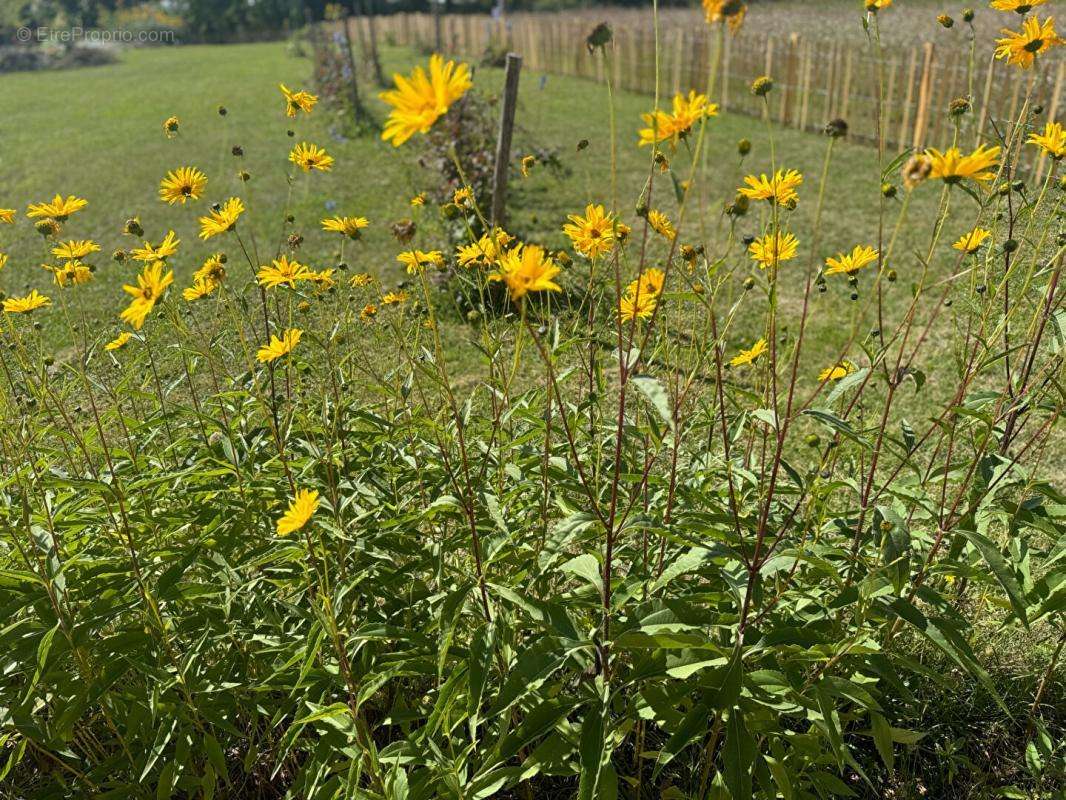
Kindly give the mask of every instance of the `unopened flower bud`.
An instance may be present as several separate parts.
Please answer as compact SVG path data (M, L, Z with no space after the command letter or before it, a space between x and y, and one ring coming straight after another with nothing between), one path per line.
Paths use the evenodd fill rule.
M891 199L895 197L897 193L897 187L893 184L886 182L881 185L881 192L882 196L888 199Z
M941 14L936 18L939 24L946 29L951 29L954 25L954 19L946 14Z
M967 8L963 10L962 15L963 20L968 23L972 22L975 16L975 11L971 8Z
M750 140L743 138L737 142L737 150L740 156L745 156L749 154L752 148Z
M753 81L750 88L752 94L759 97L764 97L772 91L773 87L773 80L768 76L760 76Z
M949 115L956 118L963 116L971 110L971 105L969 99L964 97L960 97L952 100L949 105Z
M826 123L824 129L824 133L831 138L836 139L846 137L848 130L848 124L843 118L835 118Z

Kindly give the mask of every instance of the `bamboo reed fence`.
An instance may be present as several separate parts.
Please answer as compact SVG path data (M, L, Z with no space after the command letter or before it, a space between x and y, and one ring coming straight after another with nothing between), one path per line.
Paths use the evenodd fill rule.
M947 108L954 98L969 97L973 108L963 121L962 134L972 141L993 137L1017 114L1032 80L1034 103L1044 107L1046 119L1055 120L1062 98L1066 61L1059 57L1047 58L1037 70L1024 71L992 59L990 50L978 51L971 67L968 48L962 52L925 41L908 48L886 47L882 73L885 147L891 150L950 145L955 130ZM724 36L716 100L725 111L761 116L764 100L752 96L748 88L755 76L770 75L775 87L769 101L771 118L779 124L804 130L820 130L829 119L846 119L850 138L874 143L877 129L878 60L871 47L833 39L762 33L743 29L735 36ZM442 50L472 59L510 49L522 55L526 69L605 82L609 69L614 86L647 95L656 92L655 37L651 26L628 17L613 26L613 46L605 58L589 52L584 41L599 18L580 13L515 13L503 20L484 15L435 15L415 13L375 17L379 36L392 43L429 50L436 46L438 23ZM675 23L661 29L659 55L660 92L664 96L691 89L705 90L711 60L719 41L717 31L703 24ZM355 16L348 21L362 35L368 18ZM1034 163L1037 173L1044 172L1043 159Z

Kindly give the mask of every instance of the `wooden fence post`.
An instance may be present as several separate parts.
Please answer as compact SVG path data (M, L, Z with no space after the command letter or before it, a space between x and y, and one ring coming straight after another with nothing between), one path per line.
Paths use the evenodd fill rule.
M500 125L495 157L491 217L491 223L493 227L503 223L505 206L508 171L518 90L519 76L522 59L518 54L508 53L506 57L505 82Z

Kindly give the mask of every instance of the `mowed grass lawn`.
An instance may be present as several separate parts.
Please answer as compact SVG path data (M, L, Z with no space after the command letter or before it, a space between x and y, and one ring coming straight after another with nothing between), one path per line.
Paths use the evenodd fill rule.
M95 258L98 280L77 290L78 301L98 336L113 335L124 299L120 286L134 277L135 265L112 263L110 252L138 244L120 232L127 217L139 216L148 238L157 243L171 227L183 242L172 262L180 288L208 253L225 247L239 276L247 269L233 239L199 242L196 218L213 202L238 194L250 209L240 226L264 263L277 251L283 235L282 216L288 203L306 240L297 257L316 268L334 265L340 257L338 238L320 231L319 219L335 213L366 215L372 222L363 242L348 245L344 257L354 270L373 272L388 286L405 278L394 259L401 248L389 233L389 223L412 214L407 200L418 191L432 189L437 176L417 165L418 139L397 150L373 133L348 139L334 113L322 107L292 123L285 118L278 83L310 88L311 60L294 55L284 43L129 50L116 65L61 72L0 75L0 91L10 112L0 117L0 206L20 209L58 193L86 197L90 206L67 222L62 238L95 238L104 248ZM566 242L560 229L568 213L580 211L587 202L611 203L611 114L605 87L581 80L525 72L522 76L514 159L536 146L555 150L567 173L540 168L528 179L513 176L508 228L522 239L561 248ZM770 171L766 125L749 117L724 114L712 121L700 213L688 213L681 240L697 242L705 232L709 252L719 252L729 230L720 210L747 172ZM875 150L843 141L837 145L827 191L820 259L860 243L876 245L879 185ZM800 206L789 222L801 242L800 256L786 270L783 308L797 319L818 181L827 140L823 135L775 130L777 164L804 172ZM636 227L635 202L649 174L649 151L636 145L641 113L653 105L650 97L619 92L616 97L618 206L624 219ZM46 247L28 220L21 216L14 227L0 226L0 250L11 255L0 284L8 294L49 287L51 276L38 266L49 258ZM888 309L902 309L919 268L913 253L927 247L939 189L926 185L915 195L909 222L902 230L894 264L901 278L885 295ZM811 357L834 358L861 302L849 303L847 282L837 276L825 295L816 295L811 328ZM168 206L157 199L158 182L169 169L188 164L202 168L210 178L205 198L185 206ZM337 159L332 173L296 174L289 197L287 154L295 140L320 143ZM972 225L975 204L957 192L961 212L946 228L939 250L945 269L950 261L950 241ZM758 335L760 291L753 291L732 338L739 345ZM447 246L433 210L426 206L417 245L424 248ZM461 361L472 365L477 357L458 319L449 322L449 340ZM676 203L667 177L656 177L651 203L676 219ZM478 67L474 78L479 91L495 97L503 83L501 70ZM410 51L385 47L385 71L408 70L420 57ZM727 264L756 275L741 246L734 246ZM761 230L758 210L737 225L737 238ZM167 140L160 125L171 114L181 118L180 136ZM363 85L374 114L382 121L386 111L373 86ZM681 177L687 177L689 158L683 147L673 161ZM60 314L49 315L54 346L61 348ZM752 141L752 152L741 162L735 144L743 137ZM657 240L650 253L661 263L667 249ZM893 205L886 216L886 241L897 212ZM253 179L242 186L237 170L246 169ZM230 155L235 144L243 148L243 159Z

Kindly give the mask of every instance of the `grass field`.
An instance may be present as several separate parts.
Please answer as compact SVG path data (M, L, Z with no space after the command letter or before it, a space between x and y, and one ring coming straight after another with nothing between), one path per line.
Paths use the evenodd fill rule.
M212 202L238 193L247 203L260 250L273 252L279 237L289 147L277 84L307 85L309 61L291 56L283 43L128 50L119 64L73 72L0 76L0 89L21 114L0 121L3 153L0 157L0 206L23 208L45 191L85 196L90 204L63 235L100 241L100 278L84 294L102 320L109 320L121 303L118 291L131 269L108 261L111 251L134 243L120 232L127 217L139 216L149 239L158 240L172 224L184 243L176 274L181 285L213 248L196 240L197 206L170 208L157 199L156 188L165 171L187 163L203 168L210 178L207 197ZM513 178L508 227L521 238L562 247L565 217L592 201L610 203L610 186L598 177L609 173L611 115L602 87L575 79L524 73L520 88L515 159L534 146L554 149L569 175L541 169L528 179ZM318 219L334 213L361 214L372 219L364 240L345 254L351 266L393 281L403 279L388 223L412 214L403 199L433 185L433 176L417 166L413 147L396 150L373 134L345 139L325 112L298 120L295 139L320 142L338 161L331 174L298 175L291 193L297 228L307 237L301 255L316 268L332 265L340 257L334 241L318 230ZM721 242L729 229L720 212L745 173L770 170L765 127L756 119L725 114L713 121L707 165L709 191L702 200L703 214L690 215L681 235L705 229ZM827 189L822 251L827 255L856 245L854 230L876 230L878 176L874 149L844 142L836 146L832 181ZM637 196L650 171L647 150L634 147L641 114L651 107L651 98L622 93L616 99L620 199ZM792 222L801 243L808 237L818 176L827 143L824 137L786 130L775 132L778 164L806 173L805 201ZM0 232L0 245L13 259L1 281L8 293L48 285L48 274L27 269L46 259L46 252L31 225L24 221ZM902 230L896 252L906 254L928 241L929 227L921 221L934 211L936 199L932 192L914 198L910 224ZM826 341L850 313L842 281L823 298L838 310L814 316L814 342ZM499 69L478 68L475 85L491 97L500 90L503 75ZM407 69L416 58L409 52L385 49L385 72ZM651 204L673 214L673 193L665 179L654 188ZM181 134L171 141L162 136L161 121L172 114L181 118ZM760 222L755 214L737 224L737 237L757 232ZM427 215L425 244L444 244L443 235ZM743 137L753 142L752 152L741 163L735 144ZM944 238L960 234L970 223L964 213ZM905 285L909 258L905 254L896 266ZM245 188L235 176L242 167L253 176ZM744 265L743 247L736 247L730 263ZM229 152L238 143L246 155L236 160ZM370 107L382 119L382 105L374 96ZM622 207L623 218L633 224L633 209ZM591 144L579 153L575 145L584 138Z

